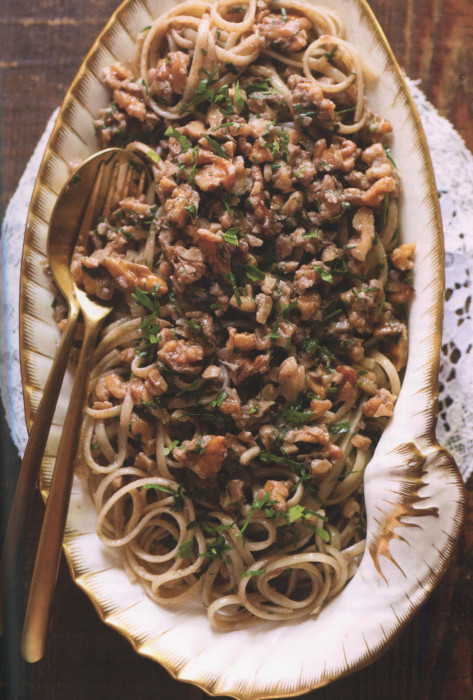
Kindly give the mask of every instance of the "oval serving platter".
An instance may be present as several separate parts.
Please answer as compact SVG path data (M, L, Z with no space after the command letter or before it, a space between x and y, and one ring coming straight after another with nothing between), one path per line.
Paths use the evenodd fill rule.
M121 567L117 553L104 548L95 532L96 513L84 482L75 478L63 548L74 580L89 596L102 619L127 637L137 652L158 661L177 679L195 684L208 693L252 700L301 694L365 666L375 660L433 590L447 566L461 529L463 514L463 482L452 457L435 441L444 275L443 238L433 172L421 123L399 68L379 26L365 0L328 0L316 4L329 6L341 15L347 28L347 39L358 48L373 76L368 85L369 105L395 125L392 152L402 178L401 229L403 240L416 243L415 295L409 313L410 352L405 378L392 421L384 433L364 476L368 525L367 548L359 570L344 590L324 608L317 619L275 625L265 624L225 634L210 628L205 614L192 606L171 612L153 603L138 584L131 584ZM132 62L135 53L134 37L158 15L173 6L172 0L126 0L117 10L90 51L67 94L43 158L28 215L23 254L20 303L20 350L27 424L32 423L60 336L50 310L52 296L44 270L48 221L58 194L71 170L97 149L92 120L110 98L100 79L103 68L117 60ZM66 376L41 471L41 493L46 500L71 386L71 375Z

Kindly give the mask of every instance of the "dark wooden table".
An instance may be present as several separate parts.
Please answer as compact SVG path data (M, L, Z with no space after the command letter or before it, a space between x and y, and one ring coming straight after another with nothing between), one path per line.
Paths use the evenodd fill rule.
M53 109L59 105L87 50L118 3L113 0L35 0L0 0L1 217ZM175 682L159 665L138 656L124 639L100 622L88 598L72 583L64 561L60 570L47 653L41 662L31 667L22 662L18 653L19 635L25 595L23 580L18 580L18 603L9 607L10 624L7 636L2 640L0 694L7 700L30 698L37 700L126 700L130 697L192 700L203 699L206 695L194 687ZM473 498L469 498L465 532L456 557L440 586L387 653L368 668L303 697L319 700L407 700L411 699L466 700L472 699L473 590L470 583L473 575ZM402 67L411 78L419 78L421 87L442 115L450 119L473 151L473 4L467 0L372 0L371 4ZM0 469L3 491L0 508L3 525L20 463L1 412L0 433ZM32 530L25 549L25 569L31 566L43 508L38 496L32 511Z

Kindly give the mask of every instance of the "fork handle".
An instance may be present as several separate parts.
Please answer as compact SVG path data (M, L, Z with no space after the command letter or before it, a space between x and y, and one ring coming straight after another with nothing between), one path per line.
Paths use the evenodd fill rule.
M40 660L44 654L49 616L55 589L61 554L62 544L72 485L74 468L74 459L76 454L87 393L88 380L97 336L103 319L90 320L86 317L84 339L67 413L59 446L38 547L28 600L21 644L22 655L27 662L32 663Z
M4 607L1 603L8 588L7 577L12 576L17 564L19 546L24 534L27 516L34 492L51 425L67 365L80 311L77 302L70 305L67 323L64 329L43 393L29 437L19 474L10 512L0 563L0 634L3 634L3 619Z

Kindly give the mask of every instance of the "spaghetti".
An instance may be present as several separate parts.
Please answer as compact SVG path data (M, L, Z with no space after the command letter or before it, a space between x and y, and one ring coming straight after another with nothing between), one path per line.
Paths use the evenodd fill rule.
M106 545L118 549L126 570L158 604L174 606L201 595L211 624L228 631L262 620L288 620L317 614L355 572L364 551L363 471L394 407L408 350L402 304L410 298L413 245L398 243L397 202L401 185L387 145L381 142L392 126L369 110L364 94L363 67L357 51L344 39L342 23L333 13L298 0L196 2L179 4L140 33L138 65L134 71L119 64L107 68L104 78L114 100L95 122L100 145L125 145L141 154L153 173L153 189L146 197L137 188L91 231L88 249L76 249L71 267L78 284L101 299L113 299L115 312L97 347L79 457L89 478L98 514L97 532Z

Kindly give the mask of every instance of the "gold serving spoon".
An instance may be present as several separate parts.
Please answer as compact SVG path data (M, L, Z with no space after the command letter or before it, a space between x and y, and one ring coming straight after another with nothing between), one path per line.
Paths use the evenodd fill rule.
M84 338L58 451L41 533L30 590L22 638L22 654L29 663L37 661L43 656L50 610L54 594L61 553L62 542L73 478L73 465L78 443L92 359L98 333L104 320L111 310L111 305L93 299L75 284L70 268L73 251L77 243L87 247L88 236L100 213L105 217L128 193L133 181L135 192L142 193L146 180L146 172L142 160L129 151L113 148L95 154L79 168L62 189L52 214L47 244L48 261L51 273L69 308L68 321L42 398L25 453L12 506L2 556L1 570L3 586L8 572L14 570L19 543L25 528L26 516L32 497L80 312L84 321Z

